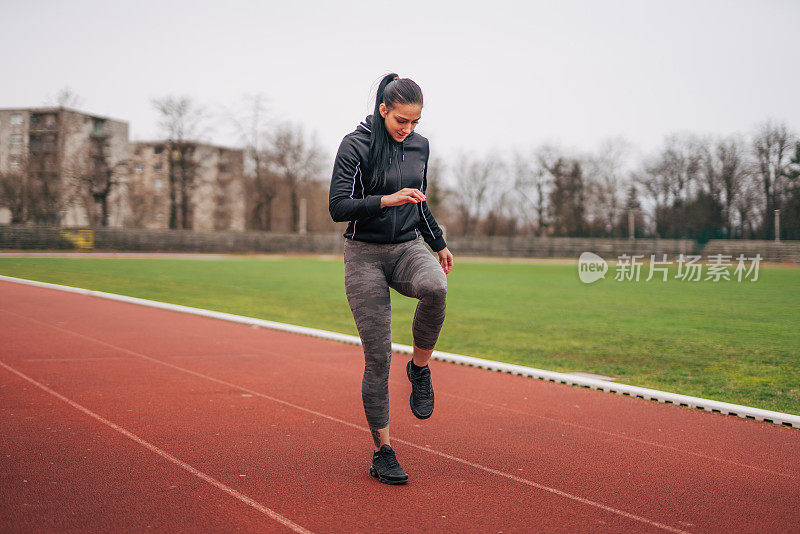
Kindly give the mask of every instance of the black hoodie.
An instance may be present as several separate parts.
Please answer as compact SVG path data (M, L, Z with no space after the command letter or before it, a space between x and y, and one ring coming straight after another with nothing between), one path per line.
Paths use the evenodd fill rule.
M397 142L389 136L391 160L386 170L386 184L383 190L365 192L369 179L361 173L367 165L372 121L372 115L368 115L353 131L345 136L340 144L334 164L329 196L329 211L334 222L350 221L343 236L360 241L379 243L400 243L415 239L421 234L432 250L436 252L445 248L446 244L439 227L425 201L417 203L412 202L381 208L380 201L382 196L392 194L403 188L415 188L425 193L427 185L427 165L429 154L429 143L426 137L412 131L402 142Z

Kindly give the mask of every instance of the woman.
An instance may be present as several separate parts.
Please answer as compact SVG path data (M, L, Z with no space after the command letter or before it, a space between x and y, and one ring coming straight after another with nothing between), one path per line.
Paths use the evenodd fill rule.
M363 406L375 447L370 474L385 484L402 484L408 481L408 476L400 466L389 440L388 382L391 354L390 287L405 296L419 299L412 326L414 344L412 358L405 367L411 384L410 407L416 418L426 419L433 414L434 398L428 362L445 318L447 277L453 265L453 256L447 248L442 232L426 204L427 168L429 153L429 140L413 131L420 119L423 99L419 86L410 79L390 74L381 79L377 92L374 112L342 139L334 165L329 197L329 209L334 222L349 221L344 237L345 286L347 297L363 346L365 361L362 389ZM438 263L423 244L428 244L438 256Z

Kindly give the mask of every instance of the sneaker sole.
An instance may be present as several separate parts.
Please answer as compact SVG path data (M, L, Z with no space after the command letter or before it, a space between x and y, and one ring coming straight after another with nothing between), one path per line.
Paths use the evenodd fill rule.
M412 413L416 418L423 420L430 418L432 415L433 411L430 413L426 415L422 415L417 412L414 410L413 401L413 397L414 396L410 397L410 405Z
M377 478L379 482L386 484L393 485L401 485L407 483L408 477L404 479L390 479L385 477L381 477L371 465L370 470L370 475L375 478Z

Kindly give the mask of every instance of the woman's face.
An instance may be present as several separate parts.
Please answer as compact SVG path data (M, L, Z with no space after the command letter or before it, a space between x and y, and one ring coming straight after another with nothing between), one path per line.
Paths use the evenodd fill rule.
M402 142L414 129L418 123L421 116L422 105L414 104L397 104L391 108L387 108L385 104L381 102L379 110L384 119L385 125L388 132L395 141Z

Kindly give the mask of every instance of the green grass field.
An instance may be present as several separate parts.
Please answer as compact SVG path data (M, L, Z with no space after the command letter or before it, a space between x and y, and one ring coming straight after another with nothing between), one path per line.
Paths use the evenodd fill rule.
M587 286L579 281L576 266L529 263L477 263L456 257L455 267L448 277L447 317L436 349L561 372L583 371L624 378L619 382L800 415L800 269L760 267L758 281L674 281L674 268L668 281L617 282L612 265L606 279ZM357 335L344 290L342 260L307 258L262 259L242 257L226 259L158 259L0 258L0 274L129 295ZM411 322L417 301L392 292L393 341L412 345Z

